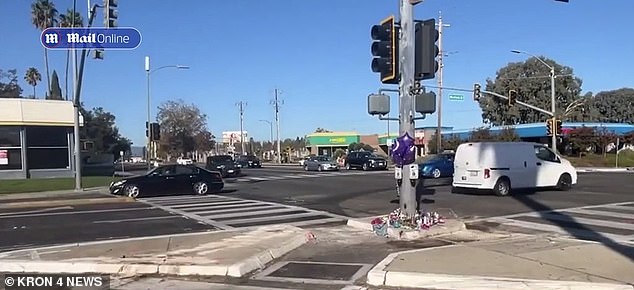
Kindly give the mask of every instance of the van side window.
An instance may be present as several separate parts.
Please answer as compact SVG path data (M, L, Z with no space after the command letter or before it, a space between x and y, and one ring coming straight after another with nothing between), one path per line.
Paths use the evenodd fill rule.
M541 146L534 146L535 150L536 157L542 160L552 162L558 162L557 157L552 151L545 147Z

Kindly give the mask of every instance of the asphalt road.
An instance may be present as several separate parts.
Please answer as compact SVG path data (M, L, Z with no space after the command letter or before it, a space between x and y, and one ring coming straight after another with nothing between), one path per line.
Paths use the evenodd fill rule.
M41 246L122 238L182 233L199 231L214 230L214 227L137 202L122 202L120 203L94 204L67 206L56 206L33 208L24 208L4 209L0 210L0 251L4 251Z

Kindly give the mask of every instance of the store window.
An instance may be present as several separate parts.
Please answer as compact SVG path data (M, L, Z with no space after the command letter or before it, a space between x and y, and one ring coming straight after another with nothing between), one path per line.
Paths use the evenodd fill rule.
M36 127L26 127L27 159L27 165L29 169L65 169L70 167L69 134L70 128L62 127Z
M20 148L21 146L20 133L21 128L19 127L0 127L0 147L16 147Z
M5 170L22 170L21 148L4 148L0 148L0 171Z

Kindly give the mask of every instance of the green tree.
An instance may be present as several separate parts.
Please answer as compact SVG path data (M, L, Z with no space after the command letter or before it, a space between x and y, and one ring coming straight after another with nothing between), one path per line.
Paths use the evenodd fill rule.
M511 63L497 71L495 80L487 79L486 84L486 90L507 96L510 89L517 91L518 100L550 111L551 105L550 70L536 58L531 58L523 62ZM482 117L484 122L495 126L520 124L527 123L544 122L549 116L535 110L518 105L510 107L507 100L488 95L479 99L479 104L482 110ZM562 112L572 102L579 97L582 83L581 79L565 75L573 75L572 68L561 65L552 60L545 58L540 58L545 62L554 67L556 75L563 75L556 78L556 96L557 112Z
M30 67L26 72L24 78L27 83L32 86L33 86L33 97L36 98L36 86L39 81L41 81L41 75L37 69L33 67Z
M486 128L478 128L472 132L469 138L469 142L487 142L496 141L496 138L497 139L495 135L491 133L490 129Z
M38 30L42 31L50 27L54 27L57 22L57 16L58 12L55 7L54 3L48 0L37 0L31 4L31 19L32 23ZM50 82L49 66L48 57L48 50L44 48L45 63L47 80L47 92L51 91Z
M357 142L349 144L348 149L350 151L361 151L359 150L368 151L374 151L374 148L370 145L363 143L355 143Z
M597 121L608 123L634 123L634 89L630 88L623 88L616 90L599 92L593 99L593 106L599 117Z
M568 121L575 122L595 122L600 120L600 114L595 103L596 101L592 93L593 92L588 92L583 96L579 99L580 105L575 108L571 110L565 116L561 117L564 122Z
M207 115L201 112L198 106L194 104L187 104L182 100L173 101L171 100L161 104L158 108L157 119L161 127L160 151L169 158L172 156L185 156L190 152L195 150L206 151L210 150L211 136L212 136L207 127Z
M22 89L19 85L18 82L17 69L10 69L6 71L6 72L0 69L0 98L21 98Z
M453 134L450 136L444 136L441 140L442 144L442 148L445 150L456 150L458 146L459 145L464 142L463 140L458 137L458 135ZM432 141L430 142L426 145L426 149L428 154L439 154L438 150L437 149L437 142L435 142L436 138L436 133L434 133L431 138Z
M606 128L602 128L595 130L595 134L596 148L600 151L597 153L603 153L604 157L607 157L607 146L612 143L615 144L618 137L614 132L609 130Z
M58 75L57 74L55 70L53 70L51 86L50 85L51 90L47 96L46 99L53 100L63 100L61 89L59 83Z
M584 126L570 130L568 137L568 141L572 148L574 152L578 152L580 157L584 152L587 152L587 149L593 147L596 143L596 133L594 128Z
M69 8L65 14L60 14L59 19L59 27L83 27L83 19L80 13ZM64 95L66 100L72 99L68 95L68 86L69 68L70 50L66 50L66 56L65 79L65 91Z
M114 115L100 107L94 108L88 112L83 106L80 108L84 121L84 125L80 129L80 138L83 140L92 141L94 144L93 150L98 153L106 153L113 154L118 160L120 151L126 152L130 150L132 143L129 139L122 137L115 123L116 118Z
M514 142L521 141L520 137L517 133L515 129L512 127L505 127L496 135L496 139L499 141L506 142Z

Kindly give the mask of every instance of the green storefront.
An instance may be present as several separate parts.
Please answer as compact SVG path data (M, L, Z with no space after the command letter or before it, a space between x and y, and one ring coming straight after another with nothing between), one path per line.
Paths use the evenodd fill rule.
M323 155L332 156L337 149L347 150L348 146L353 143L360 143L360 134L353 132L330 132L328 133L314 133L306 136L306 145L308 150L311 155Z

